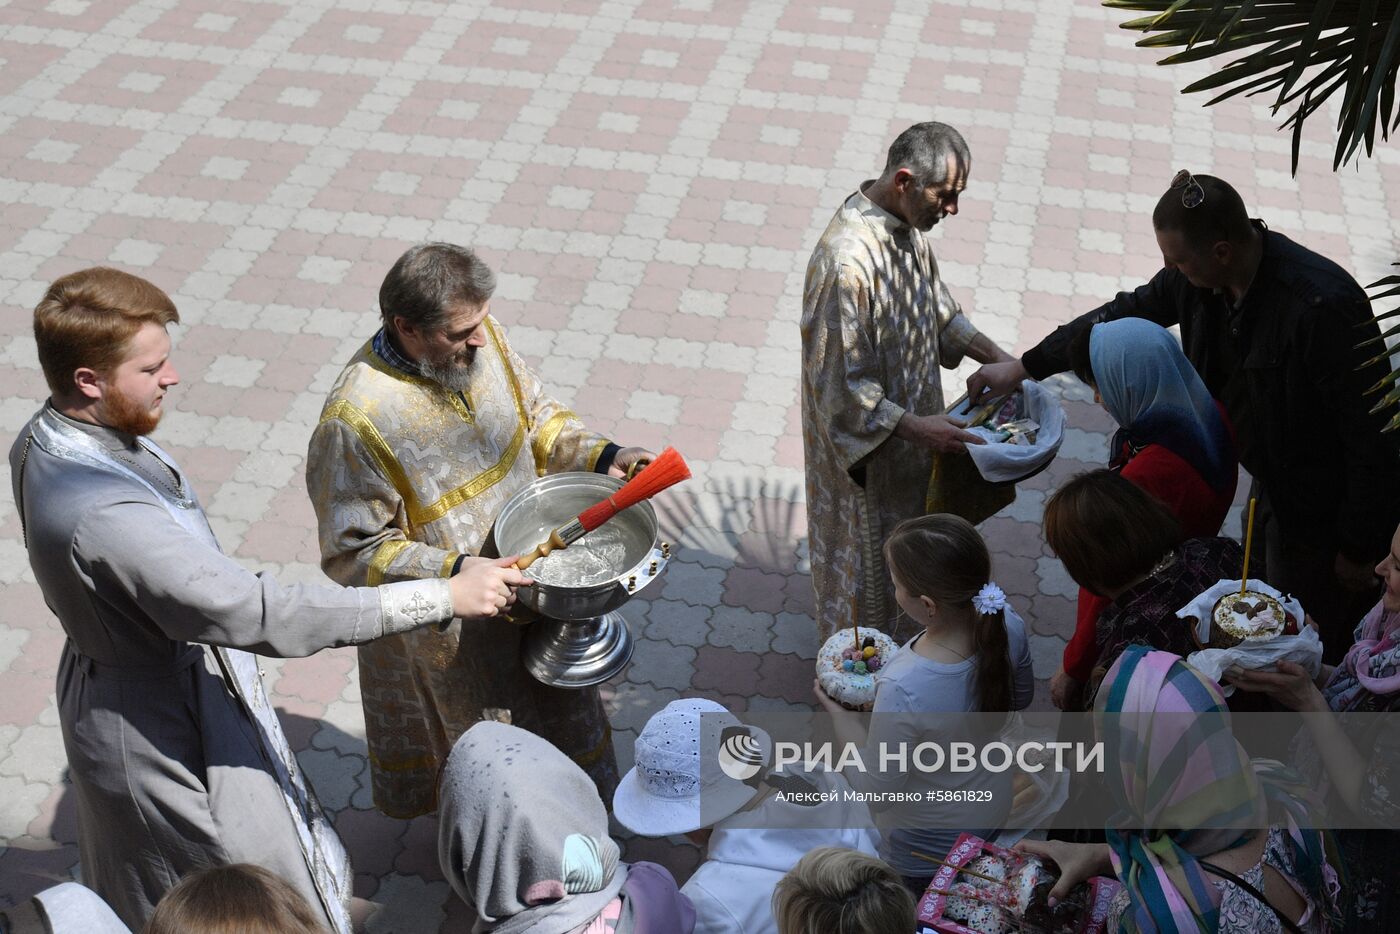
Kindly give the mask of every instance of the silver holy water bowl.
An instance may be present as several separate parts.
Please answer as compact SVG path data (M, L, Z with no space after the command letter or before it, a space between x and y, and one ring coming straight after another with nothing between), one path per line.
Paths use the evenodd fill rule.
M624 618L617 610L660 575L669 558L669 549L658 543L657 517L651 505L645 501L621 512L571 547L579 548L593 535L607 532L621 537L621 556L607 568L608 579L596 583L569 585L540 581L518 590L518 600L541 616L527 628L522 641L523 662L531 674L543 683L557 687L580 688L604 682L623 669L633 653L633 641ZM550 532L622 488L622 480L591 472L569 472L538 478L515 494L502 509L495 522L495 541L500 555L527 554L549 537Z

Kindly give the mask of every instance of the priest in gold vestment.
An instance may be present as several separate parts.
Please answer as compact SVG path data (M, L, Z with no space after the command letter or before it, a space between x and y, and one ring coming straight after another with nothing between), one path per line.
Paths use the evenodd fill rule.
M920 631L924 621L899 618L894 589L883 554L884 542L899 521L923 514L936 451L963 457L965 443L982 443L945 412L939 369L956 367L966 355L983 363L1013 359L973 326L945 286L926 233L946 215L955 214L970 168L970 152L960 133L943 123L927 122L908 128L891 145L883 174L848 196L825 230L807 266L800 326L803 358L801 396L810 558L820 639L853 625L883 630L900 642Z
M307 484L318 520L323 569L334 581L358 585L450 575L463 555L477 555L487 541L494 519L510 497L537 476L564 471L601 471L618 475L649 452L613 445L546 393L488 311L495 276L473 252L458 246L431 242L413 247L395 263L379 292L383 327L347 364L329 395L308 449ZM618 780L609 727L597 688L561 689L543 685L520 662L521 627L499 619L481 623L454 621L442 632L430 628L360 646L359 665L375 804L389 816L407 818L435 810L438 772L457 738L476 721L506 712L511 722L552 742L589 773L607 801Z

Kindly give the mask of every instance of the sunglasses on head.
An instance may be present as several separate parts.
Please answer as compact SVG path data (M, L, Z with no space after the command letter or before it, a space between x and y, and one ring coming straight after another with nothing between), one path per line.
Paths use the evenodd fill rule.
M1182 169L1173 177L1170 186L1171 190L1182 189L1181 202L1184 208L1191 209L1197 207L1205 200L1205 192L1202 186L1188 170Z

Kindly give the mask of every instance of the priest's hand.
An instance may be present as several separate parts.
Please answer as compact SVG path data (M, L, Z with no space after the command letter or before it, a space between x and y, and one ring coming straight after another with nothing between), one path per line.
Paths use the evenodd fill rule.
M965 451L966 444L986 444L984 439L964 429L965 422L946 415L917 416L906 411L897 424L894 432L896 436L922 447L930 448L937 451L952 452Z
M464 559L458 572L449 579L454 615L463 619L491 618L500 615L516 601L516 588L534 583L523 572L513 566L519 559L518 554L507 557L494 559L470 557Z
M1023 363L1017 358L1004 361L984 364L969 377L967 382L968 398L974 406L982 398L984 393L989 393L988 399L1004 396L1018 389L1022 381L1031 378Z
M608 471L608 475L620 479L627 479L634 465L639 465L638 469L655 460L657 455L649 450L639 447L626 447L618 451Z

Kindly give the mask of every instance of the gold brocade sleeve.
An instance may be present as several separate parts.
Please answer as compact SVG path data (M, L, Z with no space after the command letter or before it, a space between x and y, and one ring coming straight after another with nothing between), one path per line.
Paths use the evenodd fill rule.
M317 517L322 569L333 580L344 585L372 586L387 582L447 576L458 553L409 540L410 530L402 496L351 425L337 417L323 420L313 434L308 453L306 476L308 492Z
M507 364L512 370L519 387L528 422L528 435L537 476L567 471L590 471L608 440L602 435L587 429L579 417L547 393L538 378L507 342Z

